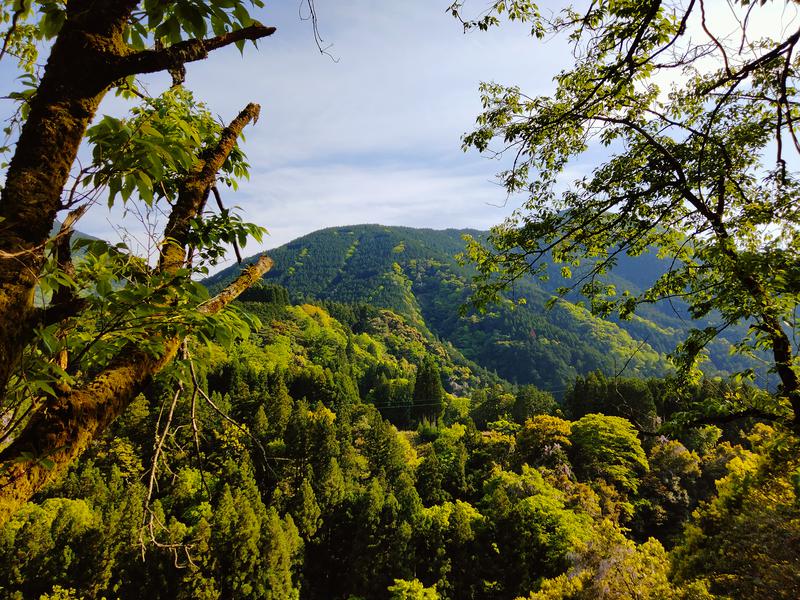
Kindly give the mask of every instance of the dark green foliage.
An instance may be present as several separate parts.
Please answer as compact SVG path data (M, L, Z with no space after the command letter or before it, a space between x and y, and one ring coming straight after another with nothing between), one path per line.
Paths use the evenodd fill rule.
M479 389L473 392L471 400L472 408L470 415L479 429L486 429L489 423L503 419L507 419L517 404L517 400L507 387L500 385L496 385L489 388Z
M560 397L576 376L599 370L610 375L625 366L623 375L641 377L662 375L670 369L665 356L686 334L685 309L677 302L678 316L669 304L658 304L645 309L641 318L610 322L593 317L585 308L563 301L549 311L544 306L563 282L559 271L554 268L545 282L530 277L517 282L507 301L482 314L461 315L454 309L467 301L473 268L462 266L453 257L465 250L464 233L481 239L485 234L464 230L435 230L365 225L320 230L270 252L276 263L267 280L287 287L297 302L311 297L322 301L331 314L358 333L374 331L380 312L374 307L387 308L403 316L408 323L419 327L426 338L434 336L453 345L443 347L457 366L467 365L485 382L490 382L490 375L475 368L470 361L514 383L533 384ZM644 275L665 273L670 262L646 255L637 258L621 257L613 281L619 289L638 291L647 283ZM749 366L748 361L729 357L729 345L723 340L712 346L710 370L731 370ZM437 359L447 390L458 392L463 384ZM239 267L232 267L208 279L213 288L232 278ZM511 305L522 297L527 303ZM417 355L411 362L419 362L423 356Z
M441 503L448 499L449 495L443 490L444 473L436 452L435 448L431 448L430 452L423 459L421 464L416 471L417 479L417 489L421 499L428 506Z
M677 538L683 525L687 520L697 501L696 483L701 474L701 463L698 454L687 450L680 442L662 437L658 437L648 453L649 472L642 478L641 499L637 502L634 530L640 540L644 541L648 537L654 536L668 544Z
M521 387L517 393L514 403L511 409L511 415L516 423L520 424L524 424L527 419L536 415L557 415L561 413L560 407L551 393L542 391L531 385L527 385Z
M534 588L537 579L561 573L569 565L568 554L580 540L589 534L589 518L567 508L565 495L543 479L541 473L526 466L520 475L502 471L497 472L486 483L480 507L491 525L491 537L497 549L497 558L485 565L490 580L497 582L499 597L514 597Z
M640 430L655 431L658 417L654 396L655 381L651 384L644 380L624 377L606 378L602 372L596 371L585 377L577 377L575 383L567 392L564 398L564 406L569 417L576 420L590 413L600 413L623 417L629 420Z
M423 420L436 421L442 413L444 405L444 392L438 367L432 359L428 358L418 366L414 385L411 412L412 420L418 422Z

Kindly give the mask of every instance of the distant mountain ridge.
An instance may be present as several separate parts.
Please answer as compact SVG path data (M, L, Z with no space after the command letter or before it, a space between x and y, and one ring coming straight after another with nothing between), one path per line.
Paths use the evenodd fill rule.
M464 249L463 235L484 236L482 231L459 229L434 230L374 225L324 228L268 252L276 264L265 279L286 287L293 297L346 302L360 302L395 311L424 333L454 346L469 359L515 383L532 383L559 395L577 375L599 369L608 375L659 376L671 369L665 354L673 349L691 327L680 306L650 305L642 307L641 314L628 321L603 320L570 299L559 300L553 309L544 308L557 287L565 284L555 268L548 282L530 277L515 284L514 296L527 298L525 305L492 307L486 314L460 315L458 309L468 298L471 266L463 266L453 257ZM668 261L649 255L621 258L612 279L618 290L639 291L670 266ZM707 372L724 372L744 368L744 359L729 354L730 343L722 338L711 345ZM235 277L241 268L237 265L222 271L204 281L210 288L218 287Z

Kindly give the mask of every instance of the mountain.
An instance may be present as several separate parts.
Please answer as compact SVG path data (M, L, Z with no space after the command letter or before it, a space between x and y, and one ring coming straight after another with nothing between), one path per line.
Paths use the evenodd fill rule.
M349 303L364 303L396 312L428 337L450 344L468 359L512 382L536 385L559 396L577 375L599 370L609 375L620 374L643 377L662 375L671 368L666 356L696 323L690 323L683 306L664 303L644 306L640 314L626 321L602 319L592 315L574 296L559 300L551 310L544 306L564 282L554 268L548 281L530 278L517 282L509 294L514 301L524 297L526 304L509 303L491 308L486 314L470 313L462 315L458 310L468 298L472 269L459 263L455 256L464 249L463 234L479 237L486 234L472 230L439 230L371 225L328 228L306 235L269 252L276 264L265 279L286 287L295 300L310 298ZM612 279L618 290L639 291L668 268L669 262L651 255L621 258ZM720 337L711 347L705 369L709 373L726 372L746 367L743 358L729 355L730 341ZM214 289L233 279L241 268L237 265L218 273L204 282Z

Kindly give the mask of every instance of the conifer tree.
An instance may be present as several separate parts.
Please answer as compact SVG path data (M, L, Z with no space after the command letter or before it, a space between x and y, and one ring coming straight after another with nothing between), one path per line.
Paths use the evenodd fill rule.
M444 405L444 392L438 367L430 356L426 356L422 363L418 366L412 401L412 419L417 422L427 419L432 422L436 421L443 411Z

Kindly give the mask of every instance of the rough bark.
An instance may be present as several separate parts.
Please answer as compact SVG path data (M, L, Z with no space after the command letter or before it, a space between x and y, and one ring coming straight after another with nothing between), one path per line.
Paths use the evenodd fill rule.
M185 248L191 220L202 211L210 192L210 188L214 185L217 173L234 147L239 134L250 121L256 122L261 108L256 104L249 104L239 114L223 131L216 146L203 153L193 171L181 187L176 203L171 212L164 234L164 243L161 250L159 269L170 273L183 266L185 259Z
M800 379L794 365L795 359L791 342L772 306L770 299L758 280L751 273L742 272L740 267L737 274L742 284L758 304L760 311L755 317L761 323L761 328L769 338L776 372L781 380L781 392L789 401L793 411L792 428L800 434Z
M115 70L118 78L130 75L166 70L186 63L205 59L210 51L226 46L239 41L252 40L257 40L273 34L277 28L264 26L257 23L248 27L212 38L201 40L196 39L180 42L162 50L147 50L135 53L123 58L116 63Z
M782 325L778 310L757 276L742 264L742 260L733 243L721 216L724 207L721 203L716 213L708 210L706 217L712 225L716 236L726 257L731 261L734 273L740 284L756 303L757 310L754 317L760 324L762 330L768 337L773 356L775 370L781 380L782 394L788 399L793 411L792 428L800 433L800 379L794 365L795 359L792 343Z
M10 375L15 369L31 329L33 292L44 257L43 249L60 206L60 197L86 129L107 89L113 80L108 73L108 57L125 54L126 50L122 40L123 26L137 2L133 0L74 0L69 3L66 22L53 47L39 87L30 104L29 116L23 128L7 172L0 202L0 332L0 396L4 391Z
M100 434L120 415L156 374L174 358L182 340L177 338L165 340L163 353L157 358L141 352L122 353L116 360L86 385L65 392L47 404L47 409L38 411L16 439L0 453L0 525L6 522L11 514L54 477L63 472L88 446L93 439ZM247 269L226 289L199 308L205 314L215 314L264 275L274 263L268 257L263 256Z

